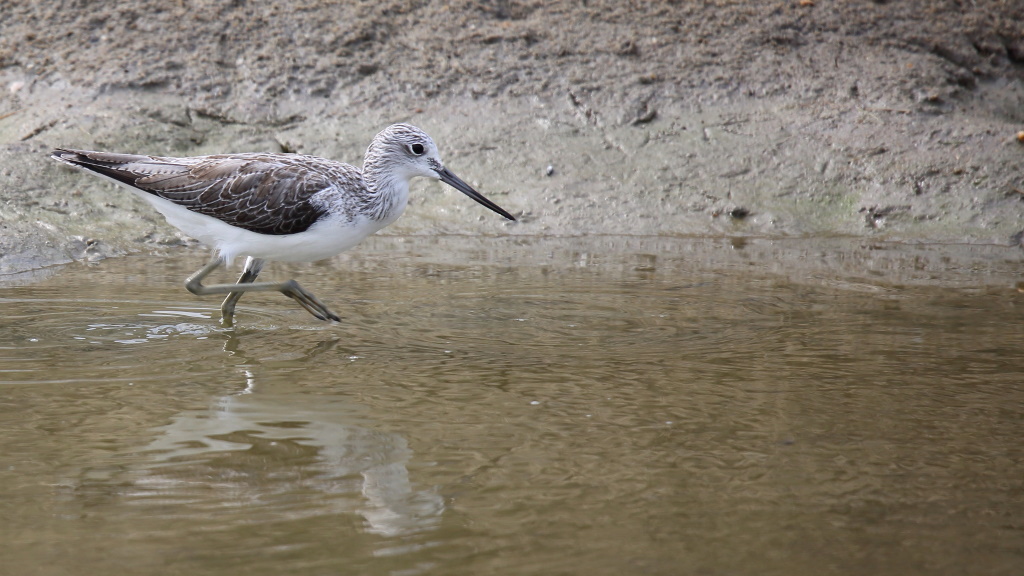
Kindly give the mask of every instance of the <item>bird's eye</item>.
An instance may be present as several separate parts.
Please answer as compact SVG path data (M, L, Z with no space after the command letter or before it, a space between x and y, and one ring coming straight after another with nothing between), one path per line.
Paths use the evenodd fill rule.
M423 145L419 143L409 144L408 149L413 155L418 156L422 155L426 151Z

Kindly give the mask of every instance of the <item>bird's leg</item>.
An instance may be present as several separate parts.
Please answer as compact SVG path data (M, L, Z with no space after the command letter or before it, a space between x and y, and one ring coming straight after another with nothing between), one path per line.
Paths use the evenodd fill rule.
M243 271L236 284L248 284L253 283L265 264L265 260L251 257L247 257ZM221 307L222 313L222 318L225 325L230 326L232 322L235 305L244 293L243 291L234 291L229 293L223 302Z
M206 287L202 285L202 280L223 263L223 259L216 255L208 264L198 271L188 277L185 282L185 287L190 292L197 295L202 295L209 294L208 289L213 287Z
M223 258L215 257L209 264L189 277L185 284L186 289L196 295L229 294L222 306L223 320L226 325L231 326L234 305L244 292L253 291L277 291L295 300L306 310L318 319L340 321L339 317L311 293L302 288L296 281L290 280L283 282L253 282L265 262L260 259L251 259L247 260L245 269L237 284L217 284L206 286L202 284L202 280L223 263Z

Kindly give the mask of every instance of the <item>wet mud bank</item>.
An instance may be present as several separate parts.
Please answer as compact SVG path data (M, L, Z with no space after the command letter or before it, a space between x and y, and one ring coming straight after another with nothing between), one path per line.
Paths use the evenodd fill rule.
M448 165L520 219L503 224L436 183L417 184L407 214L386 234L461 234L534 237L603 235L764 238L853 236L870 240L1019 246L1024 230L1024 101L1024 5L994 1L962 6L956 2L717 4L530 3L388 3L380 6L270 3L137 3L129 10L113 3L81 7L13 2L0 9L0 275L189 242L128 192L64 168L46 158L53 146L173 155L239 151L307 152L358 164L373 133L392 121L411 121L433 134Z

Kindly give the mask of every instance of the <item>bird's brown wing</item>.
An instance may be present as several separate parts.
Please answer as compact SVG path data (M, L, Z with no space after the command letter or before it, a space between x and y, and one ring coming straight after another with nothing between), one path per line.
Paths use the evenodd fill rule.
M258 233L277 235L302 232L326 214L326 207L312 200L317 193L336 185L333 180L359 178L358 171L347 165L309 156L282 154L240 154L177 158L59 149L52 154L54 158L68 164L82 168L184 207L195 212L214 217L231 225Z

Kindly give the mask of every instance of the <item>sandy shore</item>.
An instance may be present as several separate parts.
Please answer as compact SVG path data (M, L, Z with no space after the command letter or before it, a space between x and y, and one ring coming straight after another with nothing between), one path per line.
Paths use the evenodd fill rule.
M0 274L184 242L180 235L129 193L60 166L46 157L53 146L173 155L236 151L300 151L358 163L373 133L392 121L412 121L435 136L448 166L521 219L507 225L456 193L431 182L418 185L409 209L390 233L779 237L853 235L887 240L1019 245L1024 227L1024 103L1024 4L1015 1L793 2L776 3L470 2L301 3L177 2L92 3L87 10L67 3L5 2L0 15Z

